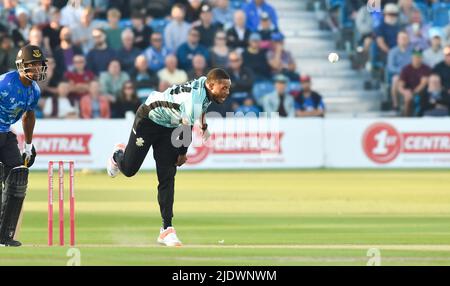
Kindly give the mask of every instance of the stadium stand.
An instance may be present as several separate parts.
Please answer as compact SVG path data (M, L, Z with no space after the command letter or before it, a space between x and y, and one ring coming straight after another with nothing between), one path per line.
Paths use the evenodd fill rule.
M221 112L249 110L249 106L257 105L250 110L263 110L264 97L275 92L274 78L283 75L288 78L287 93L300 106L311 100L302 90L301 77L309 79L308 83L321 98L326 117L362 117L401 116L403 108L392 108L392 76L386 71L388 51L377 38L385 36L394 49L398 31L407 30L412 49L420 43L426 64L444 59L444 46L449 43L450 32L449 17L450 1L400 0L381 1L380 10L367 9L365 0L159 0L155 1L91 0L36 0L30 1L0 0L0 65L2 73L14 69L14 59L18 49L30 41L39 43L55 65L47 82L42 83L43 95L38 114L51 114L54 118L59 112L42 112L46 104L70 101L78 116L86 118L105 117L123 117L125 113L117 100L130 79L141 102L153 90L162 90L181 79L198 76L203 68L191 69L194 57L200 63L199 53L206 59L207 68L223 66L233 72L228 55L233 52L239 52L245 66L249 67L253 84L244 99L248 99L246 106L241 100L239 105L232 99L241 96L239 89L233 90L228 104L221 108ZM101 106L110 105L111 112L87 112L79 107L84 96L84 106L100 106L100 102L89 103L102 97ZM92 80L100 81L100 96L90 96L88 87ZM444 87L449 65L444 64L432 72L439 74ZM109 62L118 59L121 72L107 74ZM84 55L86 68L77 69L74 63L75 55ZM70 93L59 98L58 89L60 82L67 82ZM326 60L329 52L337 52L341 58L337 64L331 64ZM390 29L385 18L390 12L397 21ZM200 46L197 39L189 39L191 30L200 31ZM414 110L425 105L414 99ZM82 75L93 72L95 76L84 79ZM226 34L226 48L219 40ZM237 73L231 76L242 81ZM127 103L127 110L136 105ZM64 84L59 90L67 90ZM418 111L415 117L424 113ZM164 44L158 43L160 37Z

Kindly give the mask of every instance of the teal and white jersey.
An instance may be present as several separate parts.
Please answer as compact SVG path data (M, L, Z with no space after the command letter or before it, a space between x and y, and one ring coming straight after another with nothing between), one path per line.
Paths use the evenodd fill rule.
M195 121L200 118L202 113L206 113L207 109L211 103L207 95L205 85L206 77L201 77L199 78L181 85L175 85L162 92L152 92L147 99L145 104L148 108L148 118L160 125L165 127L174 128L179 126L182 124L194 126Z

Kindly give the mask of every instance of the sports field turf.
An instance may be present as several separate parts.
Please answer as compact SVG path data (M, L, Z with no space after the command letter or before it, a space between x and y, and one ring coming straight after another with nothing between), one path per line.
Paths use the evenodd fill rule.
M77 248L81 251L81 265L366 265L369 258L366 254L370 248L376 248L381 252L381 265L450 265L450 174L448 170L287 170L281 171L181 171L177 174L174 225L185 246L178 248L159 247L155 242L160 226L159 210L156 198L156 175L152 172L142 172L135 177L110 179L103 173L76 172L77 212ZM0 265L66 265L68 247L47 247L47 173L32 171L20 240L26 245L20 248L0 248ZM57 207L55 203L55 244L57 237Z

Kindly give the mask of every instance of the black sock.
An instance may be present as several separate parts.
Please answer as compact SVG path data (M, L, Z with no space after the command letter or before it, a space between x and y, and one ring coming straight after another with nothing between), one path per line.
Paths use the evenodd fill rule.
M172 223L171 219L163 219L163 228L166 229L169 227L172 227Z
M113 161L114 159L115 163L118 163L120 158L122 157L124 153L123 150L116 150L118 151L114 152L113 157Z

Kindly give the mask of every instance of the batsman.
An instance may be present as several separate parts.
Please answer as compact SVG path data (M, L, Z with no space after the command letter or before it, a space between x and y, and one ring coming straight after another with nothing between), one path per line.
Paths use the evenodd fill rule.
M47 68L46 59L39 47L31 45L27 45L20 49L16 58L17 71L11 71L0 76L0 201L0 245L16 247L22 244L14 239L18 222L27 190L29 168L34 164L36 153L32 140L35 123L35 115L34 110L38 102L41 93L37 81L45 81ZM19 149L16 134L11 131L11 126L21 119L25 140L22 153Z

